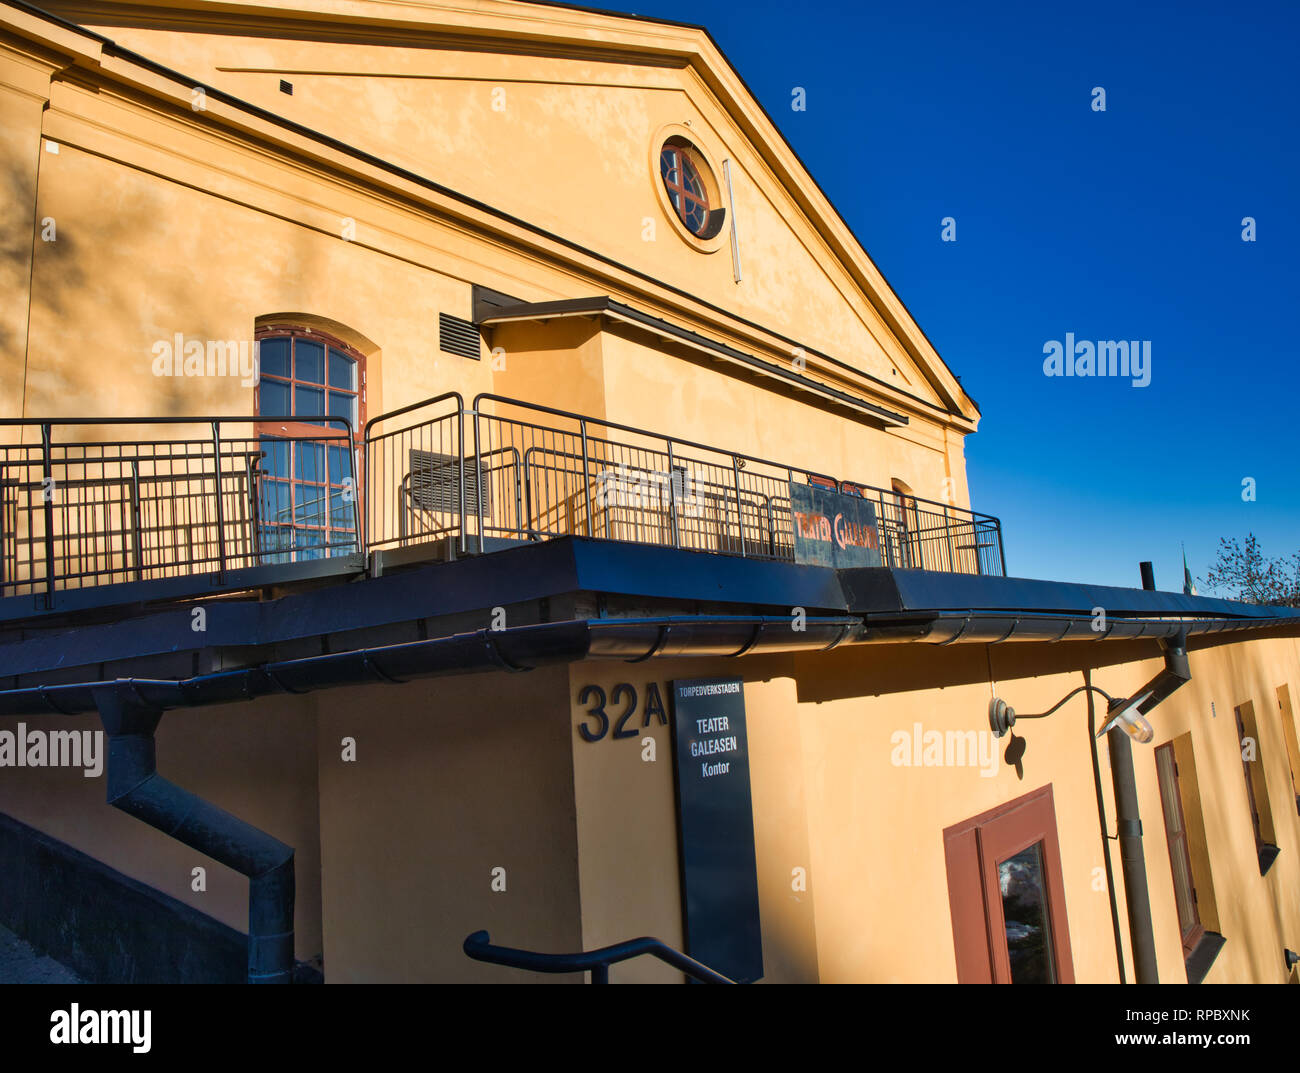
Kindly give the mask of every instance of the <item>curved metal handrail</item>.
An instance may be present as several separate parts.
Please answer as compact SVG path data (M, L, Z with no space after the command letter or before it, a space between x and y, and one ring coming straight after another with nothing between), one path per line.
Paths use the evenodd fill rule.
M701 982L716 984L731 984L735 982L653 937L642 937L595 950L569 954L549 954L492 945L488 931L483 930L468 935L463 945L464 954L475 960L543 973L591 972L591 983L608 984L609 965L644 955L653 956Z

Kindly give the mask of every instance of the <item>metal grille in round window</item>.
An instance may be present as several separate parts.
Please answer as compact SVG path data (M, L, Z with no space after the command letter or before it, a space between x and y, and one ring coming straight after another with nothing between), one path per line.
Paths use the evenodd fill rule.
M711 209L709 189L711 184L706 165L692 148L677 139L671 139L662 146L660 157L660 172L669 199L675 213L691 234L704 239L711 239L719 233L725 213L720 207Z

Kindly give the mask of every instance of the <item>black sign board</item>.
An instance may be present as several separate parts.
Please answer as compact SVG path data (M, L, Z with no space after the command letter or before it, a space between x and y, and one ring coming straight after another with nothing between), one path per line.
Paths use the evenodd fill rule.
M763 966L743 685L740 678L672 681L674 758L682 890L687 954L736 982L748 983L763 977Z
M790 482L790 493L796 562L838 568L881 566L875 504L865 499L816 486Z

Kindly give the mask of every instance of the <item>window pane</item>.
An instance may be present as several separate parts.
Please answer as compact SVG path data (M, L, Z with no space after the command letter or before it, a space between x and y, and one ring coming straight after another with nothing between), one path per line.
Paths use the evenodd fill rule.
M265 455L261 464L261 469L269 474L282 477L287 477L289 473L289 441L265 437L260 440L260 446Z
M351 538L351 532L340 533L339 530L353 530L355 523L355 499L345 495L343 490L333 489L330 496L330 523L334 530L331 538L332 542L341 543L345 542Z
M299 386L295 386L295 406L294 415L301 417L314 417L323 416L324 398L325 393L323 389Z
M288 378L290 374L290 339L283 337L277 337L261 340L258 353L261 373Z
M1016 984L1056 982L1051 950L1051 941L1041 849L1039 843L998 864L998 871L1012 981Z
M355 395L333 391L329 391L329 416L345 418L355 427L356 420L355 409ZM343 426L336 426L341 430Z
M258 408L259 414L274 417L282 417L291 415L290 403L289 386L286 382L273 380L265 377L260 380L258 392Z
M295 488L295 508L294 520L297 525L324 526L325 498L325 491L323 487L296 483Z
M320 547L323 542L324 534L319 530L308 530L298 533L298 546L304 549L299 553L299 559L304 560L319 559L324 557Z
M273 553L285 552L293 547L293 529L289 526L261 526L260 531L261 550L265 554L273 554L273 561L289 561L287 556Z
M264 481L262 485L259 508L263 522L269 523L286 522L290 521L290 483L283 481Z
M324 346L319 343L300 339L294 341L295 375L297 379L317 384L324 384Z
M354 360L332 348L329 351L329 386L336 389L356 390L356 364Z
M324 473L324 444L306 442L296 444L296 457L295 476L300 480L316 482L323 482L325 478Z
M347 447L331 446L327 447L329 466L329 479L332 484L341 484L346 479L351 480L351 469Z

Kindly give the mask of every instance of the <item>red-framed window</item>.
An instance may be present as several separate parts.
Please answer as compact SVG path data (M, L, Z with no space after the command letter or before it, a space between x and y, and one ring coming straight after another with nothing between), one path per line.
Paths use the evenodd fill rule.
M1074 982L1059 846L1051 785L948 828L943 831L958 978L961 983L1069 983Z
M365 357L341 340L322 332L294 326L277 326L259 330L259 376L256 394L257 434L263 454L258 493L259 548L272 561L315 559L358 550L361 491L356 471L365 413Z
M688 147L674 142L668 142L662 147L660 161L661 175L671 203L679 218L692 234L701 235L706 231L710 210L708 194L702 175L702 165Z

